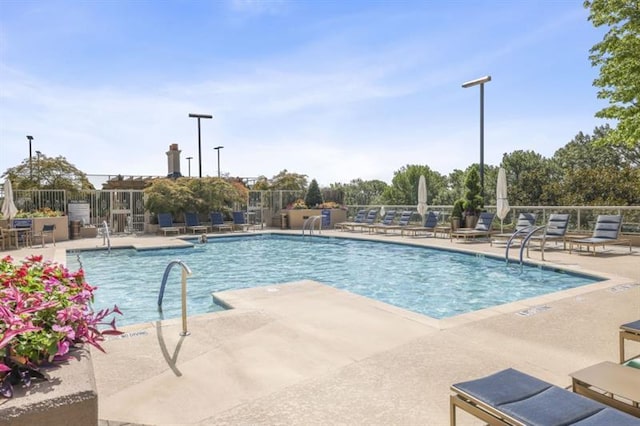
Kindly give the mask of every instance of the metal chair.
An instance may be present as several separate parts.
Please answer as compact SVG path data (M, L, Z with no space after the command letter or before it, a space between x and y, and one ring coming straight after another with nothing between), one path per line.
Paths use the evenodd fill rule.
M41 239L43 249L45 246L45 238L46 236L50 236L53 244L54 246L56 245L55 238L55 228L56 230L55 224L44 224L41 231L34 236L42 238Z

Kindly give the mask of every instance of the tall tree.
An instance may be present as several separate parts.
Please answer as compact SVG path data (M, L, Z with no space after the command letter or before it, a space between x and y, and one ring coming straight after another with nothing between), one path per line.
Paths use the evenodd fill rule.
M427 186L427 204L433 204L434 198L438 197L440 193L444 191L446 187L446 178L441 175L437 172L433 171L426 165L407 165L395 172L390 186L386 188L382 196L381 200L384 204L405 205L417 205L418 199L418 188L420 176L424 174Z
M271 181L271 185L270 189L275 190L297 190L302 191L306 190L307 186L307 175L300 174L294 173L290 173L285 169L273 177Z
M305 196L305 204L310 208L312 208L323 203L322 193L321 192L317 182L314 178L310 183L309 187Z
M347 205L368 205L379 204L381 203L380 199L382 194L388 185L384 182L380 180L374 180L364 181L361 179L354 179L347 184L337 183L330 184L330 188L336 190L342 190L343 194L344 194L343 203Z
M599 68L599 77L594 80L594 85L599 88L598 98L608 99L610 105L596 113L596 117L618 120L617 128L601 139L601 143L617 145L637 146L640 141L640 0L586 0L583 5L590 10L589 19L595 27L606 26L608 30L602 41L594 45L590 51L590 58L592 65Z
M20 164L5 171L2 177L9 179L12 183L14 189L62 189L72 191L76 191L88 189L95 189L89 181L86 174L70 163L63 156L53 157L48 157L45 155L39 155L37 160L31 162L27 159Z
M507 176L509 201L511 205L531 206L544 205L549 203L549 196L545 186L553 177L553 168L551 162L547 159L533 151L526 151L518 150L508 154L504 153L502 161L502 166L505 170Z

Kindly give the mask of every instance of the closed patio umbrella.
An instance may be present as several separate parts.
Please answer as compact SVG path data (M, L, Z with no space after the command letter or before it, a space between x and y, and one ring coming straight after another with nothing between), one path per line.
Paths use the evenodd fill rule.
M13 218L17 214L18 210L13 201L13 197L12 186L10 180L6 179L4 183L4 199L3 204L1 210L0 210L4 218L9 219Z
M506 174L504 169L500 167L498 174L497 184L496 191L496 208L497 210L496 215L500 218L501 222L501 232L503 232L503 221L506 216L510 210L510 208L507 196L507 187Z
M419 180L418 191L418 200L417 209L418 213L422 216L423 220L427 211L427 189L425 176L421 175Z

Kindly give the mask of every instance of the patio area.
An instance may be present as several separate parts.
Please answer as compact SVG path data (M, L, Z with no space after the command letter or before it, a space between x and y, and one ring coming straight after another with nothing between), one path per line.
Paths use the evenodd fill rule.
M546 264L607 277L607 281L442 320L433 319L311 281L306 281L219 293L219 297L235 308L225 312L189 317L189 337L180 337L180 319L125 327L126 335L109 340L104 346L108 354L92 351L99 401L100 425L321 424L416 424L443 425L449 423L449 385L512 367L562 387L571 385L570 373L603 361L618 361L618 329L621 324L640 318L640 249L614 246L595 256L553 249L545 251ZM504 256L504 246L490 246L488 242L457 243L438 238L415 238L330 231L322 231L323 235L401 242ZM58 243L56 247L23 249L9 253L17 259L35 253L64 262L66 249L102 247L102 239L83 239ZM178 246L186 243L175 237L113 237L111 246ZM469 415L459 413L458 424L483 424ZM640 352L640 343L629 342L628 352ZM540 252L533 250L531 261L540 260Z

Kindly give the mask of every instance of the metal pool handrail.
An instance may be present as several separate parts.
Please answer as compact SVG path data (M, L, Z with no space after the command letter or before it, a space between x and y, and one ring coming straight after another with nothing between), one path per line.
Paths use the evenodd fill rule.
M108 247L108 251L110 254L111 250L111 246L109 228L107 222L105 221L107 220L103 221L103 247L105 244L105 238Z
M174 260L169 263L166 268L163 276L160 290L158 298L158 310L162 312L162 303L167 280L171 269L175 265L179 265L182 267L181 284L181 295L182 329L181 336L187 336L190 334L187 330L187 319L186 317L187 311L186 307L187 277L193 275L191 270L182 260Z

